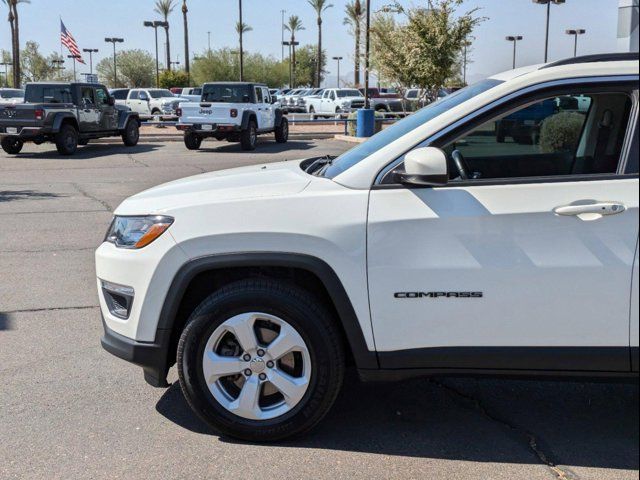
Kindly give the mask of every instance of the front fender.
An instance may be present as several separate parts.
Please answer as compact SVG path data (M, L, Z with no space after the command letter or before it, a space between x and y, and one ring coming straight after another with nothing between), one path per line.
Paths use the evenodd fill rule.
M119 111L118 116L118 130L123 130L126 126L129 119L135 119L139 124L140 122L139 114L135 112L129 111Z

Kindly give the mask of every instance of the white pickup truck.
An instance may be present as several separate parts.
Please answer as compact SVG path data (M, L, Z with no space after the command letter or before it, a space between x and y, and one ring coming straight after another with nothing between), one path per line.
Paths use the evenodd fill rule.
M255 150L258 134L274 133L277 143L286 143L288 139L288 123L278 103L272 99L267 86L262 84L230 82L215 82L204 84L201 101L182 103L177 113L179 119L177 129L184 132L185 146L191 150L199 149L203 139L210 137L231 142L239 142L243 150Z
M363 108L365 104L365 99L361 92L356 89L335 89L325 89L320 97L309 97L307 100L307 110L313 117L330 116L341 116Z
M127 98L123 103L133 111L139 114L141 118L148 118L156 116L162 118L175 117L177 108L181 102L188 102L189 99L174 95L169 90L163 89L131 89L128 94Z

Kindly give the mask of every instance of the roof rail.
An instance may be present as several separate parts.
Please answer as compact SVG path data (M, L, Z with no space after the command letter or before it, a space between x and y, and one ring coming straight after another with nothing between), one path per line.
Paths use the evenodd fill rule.
M616 53L597 54L581 56L565 59L550 63L543 66L539 69L551 68L552 67L576 64L600 62L625 61L639 61L639 52L620 52Z

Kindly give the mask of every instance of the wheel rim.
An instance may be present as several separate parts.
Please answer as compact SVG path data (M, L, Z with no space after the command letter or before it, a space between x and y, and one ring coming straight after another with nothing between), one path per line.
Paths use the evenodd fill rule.
M135 125L130 125L129 128L129 136L132 141L137 141L139 134L139 132Z
M76 141L74 136L72 133L68 133L65 139L65 145L67 149L73 149L76 145Z
M202 370L207 387L217 402L228 411L242 418L253 420L267 420L281 416L296 407L307 391L311 376L311 360L308 348L299 333L289 324L281 318L268 314L257 312L249 312L234 316L217 327L207 341L202 359Z
M256 130L254 126L252 126L250 132L250 142L253 147L256 144L257 140Z

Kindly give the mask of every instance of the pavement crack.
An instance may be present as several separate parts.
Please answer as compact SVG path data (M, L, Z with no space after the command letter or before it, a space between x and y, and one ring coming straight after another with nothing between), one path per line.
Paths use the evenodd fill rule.
M552 461L549 454L544 452L538 443L536 436L532 433L521 427L516 425L493 414L476 398L438 380L431 378L429 381L435 385L444 389L452 395L472 404L474 409L491 421L497 423L514 432L525 439L529 447L542 464L547 466L559 480L579 480L575 474L565 471Z
M135 158L131 153L127 153L126 155L128 159L132 162L137 165L140 165L144 167L150 167L150 165Z
M113 212L114 209L107 202L100 199L90 194L83 189L76 183L71 183L72 186L80 193L87 198L88 198L101 204L107 211L112 212Z

